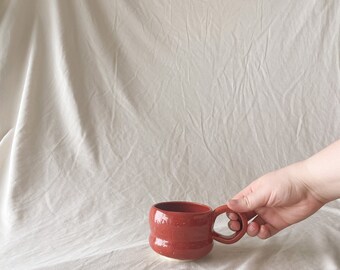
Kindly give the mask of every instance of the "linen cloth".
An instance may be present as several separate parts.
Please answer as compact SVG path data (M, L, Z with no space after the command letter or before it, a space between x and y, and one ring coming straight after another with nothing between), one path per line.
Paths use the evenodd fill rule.
M340 202L335 200L310 218L265 241L246 236L236 244L227 246L218 243L207 257L191 262L177 262L166 260L152 251L148 245L148 211L153 203L171 200L185 200L208 204L214 208L224 203L253 180L265 173L309 157L340 137L340 2L335 0L259 1L146 1L53 1L29 1L1 0L0 8L0 269L313 269L340 269ZM217 227L222 231L226 230L227 218L220 218Z

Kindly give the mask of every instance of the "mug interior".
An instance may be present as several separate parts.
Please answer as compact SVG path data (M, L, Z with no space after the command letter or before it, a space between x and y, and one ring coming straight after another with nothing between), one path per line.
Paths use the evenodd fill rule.
M160 210L168 212L193 213L204 213L212 211L212 209L208 206L201 204L194 203L190 202L181 202L177 201L175 202L164 202L156 204L154 207Z

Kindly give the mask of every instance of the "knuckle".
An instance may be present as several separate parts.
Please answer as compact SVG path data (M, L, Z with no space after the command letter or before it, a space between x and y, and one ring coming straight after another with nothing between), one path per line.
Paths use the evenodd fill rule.
M244 202L247 208L251 209L252 207L252 203L248 196L245 196L244 198Z

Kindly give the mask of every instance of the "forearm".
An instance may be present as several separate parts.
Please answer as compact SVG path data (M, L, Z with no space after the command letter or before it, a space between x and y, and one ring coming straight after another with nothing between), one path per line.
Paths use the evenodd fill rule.
M318 199L326 203L335 199L340 198L340 140L338 140L321 151L312 156L301 163L304 169L304 175L303 180L308 187L314 192Z

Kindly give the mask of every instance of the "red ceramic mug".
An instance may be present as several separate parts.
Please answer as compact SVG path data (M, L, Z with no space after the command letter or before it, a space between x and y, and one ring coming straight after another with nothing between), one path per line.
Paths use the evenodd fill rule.
M187 202L174 201L172 202L164 202L156 204L152 206L149 215L150 230L149 243L152 249L156 252L164 256L181 260L191 260L198 259L208 254L211 250L213 246L213 240L226 244L231 244L236 242L242 238L247 229L248 221L245 215L240 213L236 213L239 216L241 226L240 230L229 236L225 236L215 232L213 228L217 216L224 213L235 213L225 205L220 206L213 210L208 206L202 204Z

